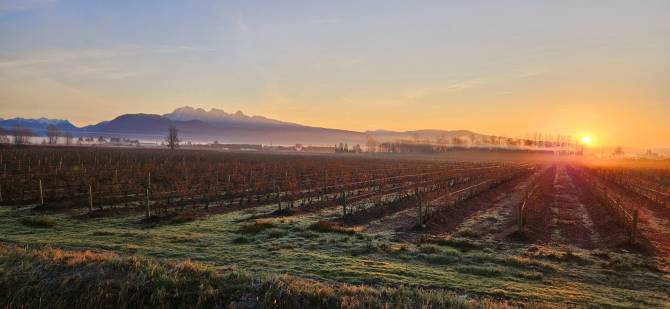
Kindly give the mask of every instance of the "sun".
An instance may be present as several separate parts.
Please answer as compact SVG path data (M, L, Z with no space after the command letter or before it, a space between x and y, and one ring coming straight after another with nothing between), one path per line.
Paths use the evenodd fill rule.
M584 144L589 144L591 142L591 138L588 136L584 136L581 138L581 142Z

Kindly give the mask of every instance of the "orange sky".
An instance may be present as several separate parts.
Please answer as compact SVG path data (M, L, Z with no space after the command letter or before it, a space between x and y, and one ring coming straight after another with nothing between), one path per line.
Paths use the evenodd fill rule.
M317 126L356 130L467 129L482 133L519 137L535 134L592 135L595 145L622 145L641 148L670 146L670 1L597 3L580 1L499 3L390 2L386 3L325 3L299 2L282 4L226 3L215 1L161 4L120 1L115 4L92 2L35 1L20 6L0 5L0 107L0 117L44 117L68 119L78 125L91 124L126 113L165 113L182 106L225 109Z

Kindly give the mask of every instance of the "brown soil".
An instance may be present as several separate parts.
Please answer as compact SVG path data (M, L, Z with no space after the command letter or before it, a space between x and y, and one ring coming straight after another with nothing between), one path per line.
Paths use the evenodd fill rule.
M601 180L601 183L606 185L610 194L615 198L623 202L623 204L633 209L637 209L639 213L639 228L641 236L639 240L642 246L650 248L654 254L670 259L670 208L658 204L624 187L612 182Z
M445 207L436 212L426 225L426 229L422 232L429 234L445 236L468 230L472 234L468 236L488 236L497 238L501 235L507 233L515 223L514 215L515 209L521 199L531 177L519 177L476 196L454 207Z

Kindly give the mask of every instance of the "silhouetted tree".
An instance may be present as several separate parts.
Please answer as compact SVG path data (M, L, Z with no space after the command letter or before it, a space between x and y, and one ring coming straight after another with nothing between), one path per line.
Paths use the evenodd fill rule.
M8 137L7 139L8 132L7 130L1 127L0 128L0 143L8 143Z
M48 138L48 143L51 144L57 144L59 136L60 136L60 129L51 123L50 125L48 125L46 129L46 133Z
M618 156L622 156L626 153L624 153L622 147L620 146L618 146L614 149L613 154L613 155Z
M72 143L73 137L71 133L70 132L66 132L64 135L65 139L65 144L67 145L71 145Z
M21 126L16 126L16 125L12 127L11 131L11 135L13 136L15 145L16 144L25 144L29 143L29 138L34 135L32 131L28 128Z
M378 143L376 139L373 137L369 135L368 134L366 144L367 152L376 152Z
M179 147L179 143L180 141L178 137L178 131L176 126L172 125L171 124L168 128L168 135L166 139L166 142L169 149L172 150Z

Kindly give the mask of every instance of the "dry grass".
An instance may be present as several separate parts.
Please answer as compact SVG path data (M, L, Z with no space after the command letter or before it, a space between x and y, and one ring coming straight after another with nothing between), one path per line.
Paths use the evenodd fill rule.
M216 271L209 266L187 260L177 263L161 263L144 258L86 251L69 251L48 247L34 248L0 245L0 306L4 308L31 308L36 307L63 308L223 308L448 308L557 308L543 305L468 298L443 290L426 290L406 287L394 288L380 288L361 285L337 285L294 277L289 275L275 276L259 274L253 275L233 269Z
M314 231L327 233L328 232L344 234L352 235L358 233L358 230L354 228L349 228L342 225L342 224L329 221L319 221L309 226L309 229Z
M252 223L250 223L242 225L239 230L240 233L250 234L254 234L273 227L275 226L273 222L268 220L256 220Z

